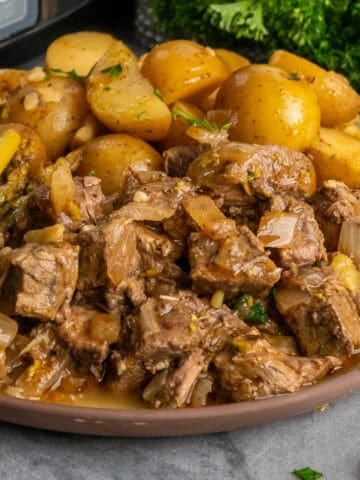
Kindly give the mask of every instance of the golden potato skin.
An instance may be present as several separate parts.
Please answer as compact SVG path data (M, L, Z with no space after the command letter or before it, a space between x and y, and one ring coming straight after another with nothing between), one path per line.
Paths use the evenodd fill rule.
M221 59L228 69L229 73L231 73L237 70L246 66L250 65L251 62L245 57L236 53L236 52L226 49L219 48L214 50L217 56Z
M316 96L311 86L305 81L292 79L284 70L268 65L257 64L245 67L233 73L220 88L216 101L215 109L228 110L235 114L236 118L230 131L230 139L250 143L266 144L271 143L289 147L301 151L305 150L311 143L317 133L320 126L320 111Z
M102 180L102 188L105 194L109 195L113 193L122 193L128 174L128 170L130 166L136 166L142 169L160 169L162 162L162 158L159 153L143 140L126 134L107 134L109 135L100 136L84 145L80 150L81 161L76 174L83 176L92 174L98 177Z
M341 131L335 129L321 128L318 135L309 147L308 152L312 156L316 171L319 186L324 180L333 179L343 182L351 188L360 188L360 140Z
M101 58L94 68L86 81L87 99L94 114L100 121L112 131L128 133L150 141L157 141L163 139L167 134L171 121L171 114L167 106L154 92L154 87L141 75L136 57L130 49L121 41L116 41ZM120 64L122 70L117 75L113 75L105 70Z
M178 145L183 145L187 144L194 143L194 140L186 134L186 132L190 126L189 122L182 117L173 115L171 125L167 135L161 143L161 148L165 150ZM194 118L199 119L204 117L203 112L199 108L192 104L188 102L182 101L176 101L172 106L172 110L179 110Z
M229 73L225 65L216 54L214 50L210 48L188 40L174 40L162 43L156 46L147 54L143 60L141 70L144 76L151 82L154 87L160 91L165 103L169 105L178 100L182 100L196 95L209 93L218 87L227 77Z
M50 44L46 51L45 63L47 69L60 69L66 71L75 70L78 75L82 76L86 76L94 65L110 46L115 39L112 35L100 32L84 31L64 35L57 38Z
M30 83L14 92L10 97L7 104L7 121L22 123L34 129L40 135L46 148L49 160L54 161L66 151L75 132L81 125L88 111L84 88L80 83L67 78L54 76L47 80L39 82Z
M29 176L35 177L40 173L42 168L47 164L47 156L45 147L38 133L33 129L25 125L18 123L8 123L0 125L0 136L5 132L9 130L15 131L20 135L21 139L20 147L13 160L12 161L20 164L24 161L29 164Z
M360 110L360 97L357 92L353 89L347 79L341 74L331 71L327 71L314 63L304 58L283 50L274 51L269 60L269 64L275 66L282 68L291 74L292 73L304 78L311 83L318 98L321 112L321 125L327 127L335 127L352 120Z

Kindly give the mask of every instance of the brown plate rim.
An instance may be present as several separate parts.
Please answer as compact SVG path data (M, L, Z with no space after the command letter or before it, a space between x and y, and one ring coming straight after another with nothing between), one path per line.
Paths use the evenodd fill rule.
M197 408L175 409L118 409L52 404L0 395L0 420L25 426L72 433L99 435L137 437L152 437L188 435L229 431L246 427L278 421L304 413L322 406L360 389L360 366L356 366L344 373L339 373L317 384L305 387L296 393L279 395L264 399Z

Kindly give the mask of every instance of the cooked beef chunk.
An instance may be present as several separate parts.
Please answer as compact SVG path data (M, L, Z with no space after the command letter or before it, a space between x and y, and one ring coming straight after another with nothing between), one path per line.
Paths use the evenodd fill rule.
M81 221L90 224L97 224L104 216L103 204L105 200L105 196L102 191L101 184L101 179L94 176L87 176L83 177L74 177L75 189L75 203L79 206L81 217Z
M213 189L209 189L205 192L211 197L226 216L235 220L238 225L247 225L251 230L256 232L261 213L260 202L259 200L252 196L247 195L240 185L216 185Z
M309 157L302 153L288 148L275 145L253 145L234 142L228 142L215 149L200 155L189 167L187 174L197 185L211 187L221 184L241 185L247 194L262 199L266 199L278 194L290 194L300 199L309 197L313 192L315 185L315 173L313 164Z
M203 350L205 357L209 360L213 354L221 350L229 339L234 335L249 331L249 327L234 313L224 305L221 309L210 308L208 302L200 299L192 291L180 291L177 295L154 298L149 298L138 310L126 318L126 328L127 334L122 347L126 352L124 365L127 365L126 358L130 358L130 365L134 366L134 359L148 371L153 374L164 369L172 367L195 350L199 348ZM111 383L114 389L118 388L116 379ZM123 383L120 375L119 383L122 387ZM139 385L133 384L135 390ZM142 370L139 366L137 371Z
M276 288L275 297L277 307L294 334L303 353L309 356L330 355L340 356L352 354L355 348L360 347L360 319L354 302L338 275L331 267L319 268L303 268L296 274L287 272L283 276L282 285Z
M204 294L211 294L218 290L223 290L228 299L242 293L246 293L262 295L266 295L270 288L280 279L280 270L268 257L261 243L256 237L246 226L238 227L237 234L227 236L221 241L215 241L203 233L191 233L189 241L189 259L191 267L191 277L193 281L193 287L196 292Z
M167 174L171 177L185 177L189 166L192 162L196 158L201 154L210 149L210 146L205 144L196 144L192 145L182 145L171 148L163 152L164 162L164 168Z
M79 248L66 243L55 243L45 245L29 244L17 249L4 248L0 253L0 263L4 267L0 295L0 310L10 315L17 315L35 318L45 321L54 320L59 309L69 303L74 293L78 275L78 266Z
M79 242L81 246L79 278L77 286L79 290L92 290L98 287L106 287L107 291L106 298L111 311L122 311L126 301L124 296L130 299L133 305L138 305L146 300L145 293L151 294L172 292L177 285L177 280L181 280L185 276L180 268L174 263L179 257L182 249L169 238L135 222L120 217L114 218L103 225L85 230L79 236Z
M82 366L89 369L97 378L101 378L102 369L98 368L105 360L109 354L110 350L110 345L117 342L120 330L120 317L115 315L98 311L91 307L73 305L69 313L67 311L62 319L58 314L57 320L61 323L55 329L59 338L71 353L76 361Z
M269 209L261 219L258 233L265 236L259 236L260 239L264 238L265 246L270 247L281 237L276 238L276 225L278 225L281 235L283 229L289 228L288 213L291 217L291 225L293 227L288 245L281 244L279 248L273 248L273 253L276 263L283 268L299 267L311 265L326 259L327 257L324 245L324 237L315 219L314 212L312 208L304 202L287 195L285 196L274 196L270 203ZM281 223L288 221L288 226Z
M204 353L201 349L196 349L181 360L179 366L170 372L164 371L160 372L153 378L144 391L143 396L145 400L150 401L151 405L156 408L178 408L186 406L191 400L191 394L194 387L202 370L207 367L207 362Z
M240 343L244 349L237 353L229 349L220 353L215 358L214 363L218 372L222 397L224 393L233 401L253 400L283 393L292 393L300 389L303 385L310 384L323 378L335 368L341 365L340 360L334 357L312 358L290 356L273 349L267 341L258 339L251 341L241 338Z
M325 237L325 244L328 251L336 251L338 247L338 242L342 223L346 220L354 216L359 214L360 203L355 194L344 183L333 180L326 180L311 200L311 204L314 210L316 219Z
M191 229L188 224L187 219L182 207L182 202L185 197L196 190L188 178L171 178L162 172L138 172L134 174L139 186L131 192L131 200L125 207L114 212L110 218L128 217L137 220L160 224L161 228L179 243L184 245Z

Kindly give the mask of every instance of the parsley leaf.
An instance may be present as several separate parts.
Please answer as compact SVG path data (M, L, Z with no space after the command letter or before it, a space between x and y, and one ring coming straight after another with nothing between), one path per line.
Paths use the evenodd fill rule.
M192 116L177 108L174 108L172 111L174 118L180 117L186 120L192 126L197 127L204 128L212 132L219 132L223 130L229 130L231 127L231 123L226 124L220 127L210 122L205 118L198 119Z
M305 468L298 470L294 470L292 473L302 480L318 480L322 478L323 478L323 474L314 470L309 467L305 467Z
M100 71L102 73L109 73L111 77L114 77L119 76L123 69L120 63L106 68Z
M289 74L289 78L293 80L298 80L300 79L299 76L298 72L290 72Z
M66 71L62 69L58 68L51 68L50 71L56 73L60 73L64 75L66 75L71 79L77 81L81 81L87 79L88 75L80 75L73 69L69 71Z
M154 89L154 94L162 101L163 101L163 97L160 92L159 89Z
M257 325L262 324L266 324L268 320L267 314L263 306L259 303L254 303L253 296L246 294L244 294L237 299L234 304L233 307L234 310L240 310L243 305L247 312L244 317L244 321L248 323Z

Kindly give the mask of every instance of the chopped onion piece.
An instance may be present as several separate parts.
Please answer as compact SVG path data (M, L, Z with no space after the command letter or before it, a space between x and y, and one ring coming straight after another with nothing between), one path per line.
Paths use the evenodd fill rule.
M56 224L51 226L36 230L29 230L24 236L25 242L30 243L36 243L45 244L63 241L65 229L64 225Z
M331 263L331 267L335 269L339 274L342 280L344 285L348 290L354 294L360 291L360 272L350 257L342 253L337 253L333 258Z
M359 268L360 264L360 220L359 216L347 221L344 221L341 228L339 240L338 244L338 248L339 252L343 253L350 257L355 263Z
M222 307L224 299L224 291L222 290L216 290L212 296L210 302L210 306L215 309L219 309Z
M290 246L293 240L296 225L299 217L294 213L282 212L271 212L266 214L261 218L257 234L258 237L265 247L272 248L286 248Z
M6 315L0 312L0 350L7 348L14 339L18 331L18 326L17 322Z
M223 239L230 234L237 232L235 222L227 218L216 205L214 201L209 197L205 195L193 195L195 196L190 196L184 199L183 204L186 211L202 231L204 231L207 235L215 240L219 240Z

